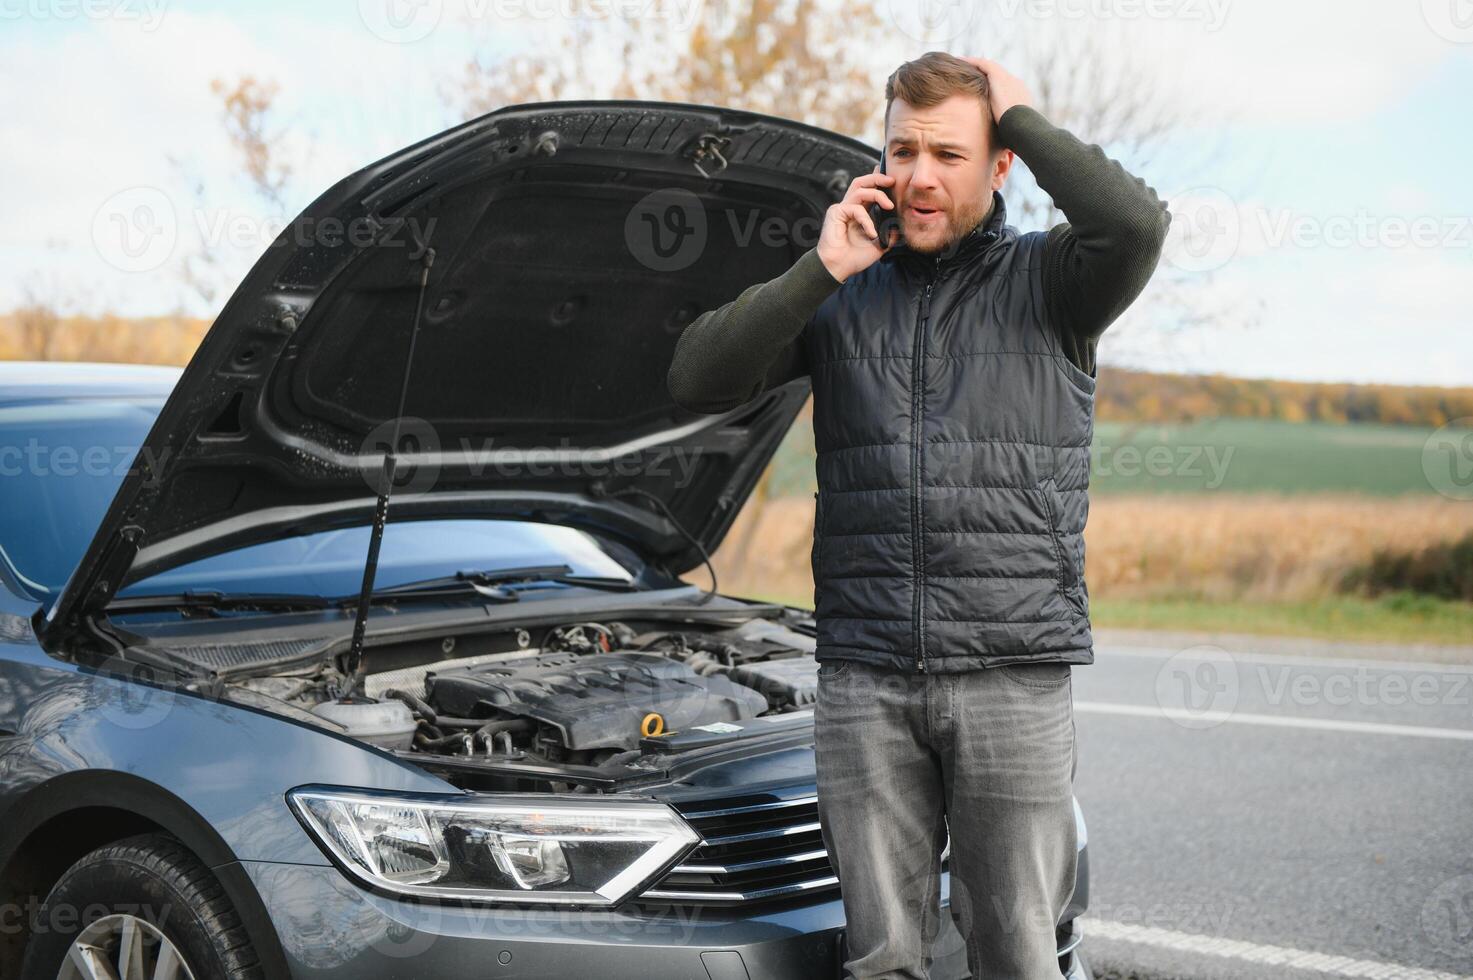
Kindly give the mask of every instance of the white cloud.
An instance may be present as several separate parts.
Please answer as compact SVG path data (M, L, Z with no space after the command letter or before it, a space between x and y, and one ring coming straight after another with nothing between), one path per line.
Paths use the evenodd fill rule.
M1287 251L1225 266L1196 283L1189 277L1170 288L1200 289L1198 308L1225 310L1224 321L1175 333L1152 328L1153 293L1147 290L1118 333L1113 326L1100 343L1104 361L1150 369L1313 380L1473 386L1473 332L1454 329L1473 307L1473 254L1467 250L1425 249L1338 250L1319 248ZM1249 321L1231 315L1235 312L1261 306L1261 314Z
M187 292L168 267L130 274L115 268L91 246L93 222L104 203L131 188L157 188L172 205L185 248L188 228L242 218L263 227L270 217L242 184L239 164L226 139L211 81L251 75L280 85L281 156L295 165L287 202L293 213L338 179L381 156L445 128L451 120L433 90L437 79L421 59L435 51L434 44L458 46L451 33L417 48L383 43L354 18L337 25L285 19L266 32L252 31L226 17L170 10L149 31L126 19L104 19L8 37L0 73L0 143L23 152L9 154L7 168L12 194L8 221L0 225L0 257L18 274L0 282L0 309L15 305L29 269L65 274L80 285L78 292L124 313L153 313L172 308ZM193 193L169 159L173 155L204 181L209 213L196 217ZM225 250L224 263L236 275L243 274L265 243Z

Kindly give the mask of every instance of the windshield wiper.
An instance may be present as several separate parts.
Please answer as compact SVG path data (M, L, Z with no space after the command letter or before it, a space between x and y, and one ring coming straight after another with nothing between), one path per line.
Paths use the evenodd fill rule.
M575 575L571 566L560 564L489 570L473 570L457 572L453 578L458 581L468 581L485 586L505 585L524 582L529 583L555 583L619 592L637 591L637 586L625 579L601 576L585 576Z
M375 590L370 597L371 603L476 596L495 602L517 602L519 593L501 587L519 583L554 583L617 592L637 592L637 585L620 578L573 575L571 566L563 564L531 566L482 571L472 570ZM358 596L346 596L334 599L311 594L269 593L226 593L216 590L187 590L180 593L116 597L107 608L113 612L132 612L170 610L229 611L289 611L322 609L357 603Z
M115 597L107 607L110 612L128 612L179 609L218 611L258 610L267 611L281 611L323 609L330 604L322 596L303 594L250 593L224 593L213 590L189 590L182 593Z
M520 583L554 583L610 591L629 592L638 590L636 585L623 579L606 577L574 575L569 564L529 566L489 570L461 570L453 575L433 578L374 590L370 598L375 602L408 598L417 599L462 596L473 594L499 602L514 602L519 600L519 594L503 587ZM352 597L346 597L339 602L357 601Z

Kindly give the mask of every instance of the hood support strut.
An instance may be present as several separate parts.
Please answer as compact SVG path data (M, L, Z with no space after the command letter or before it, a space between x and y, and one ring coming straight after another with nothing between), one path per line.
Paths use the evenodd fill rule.
M427 247L423 251L422 266L415 313L391 438L383 460L378 496L354 623L351 643L343 658L342 671L347 677L346 688L342 693L343 700L351 698L360 691L364 678L362 661L367 617L370 607L383 535L388 518L388 506L397 473L397 450L410 382L417 338L420 329L430 270L435 260L435 250Z

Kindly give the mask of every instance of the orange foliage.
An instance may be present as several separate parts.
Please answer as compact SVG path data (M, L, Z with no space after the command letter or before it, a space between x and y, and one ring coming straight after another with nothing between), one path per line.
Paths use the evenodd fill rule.
M1473 417L1473 389L1373 384L1307 382L1208 375L1158 373L1101 367L1096 397L1096 418L1105 421L1158 422L1186 422L1209 417L1257 418L1287 421L1368 422L1436 427L1456 419Z

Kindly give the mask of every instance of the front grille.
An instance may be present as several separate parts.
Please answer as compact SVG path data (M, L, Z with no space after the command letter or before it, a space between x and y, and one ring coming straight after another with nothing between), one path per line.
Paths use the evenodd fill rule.
M643 901L738 905L820 894L838 889L838 880L831 866L820 834L816 795L790 799L714 808L709 803L692 805L680 813L703 838L702 844L681 864L674 867L639 896Z

